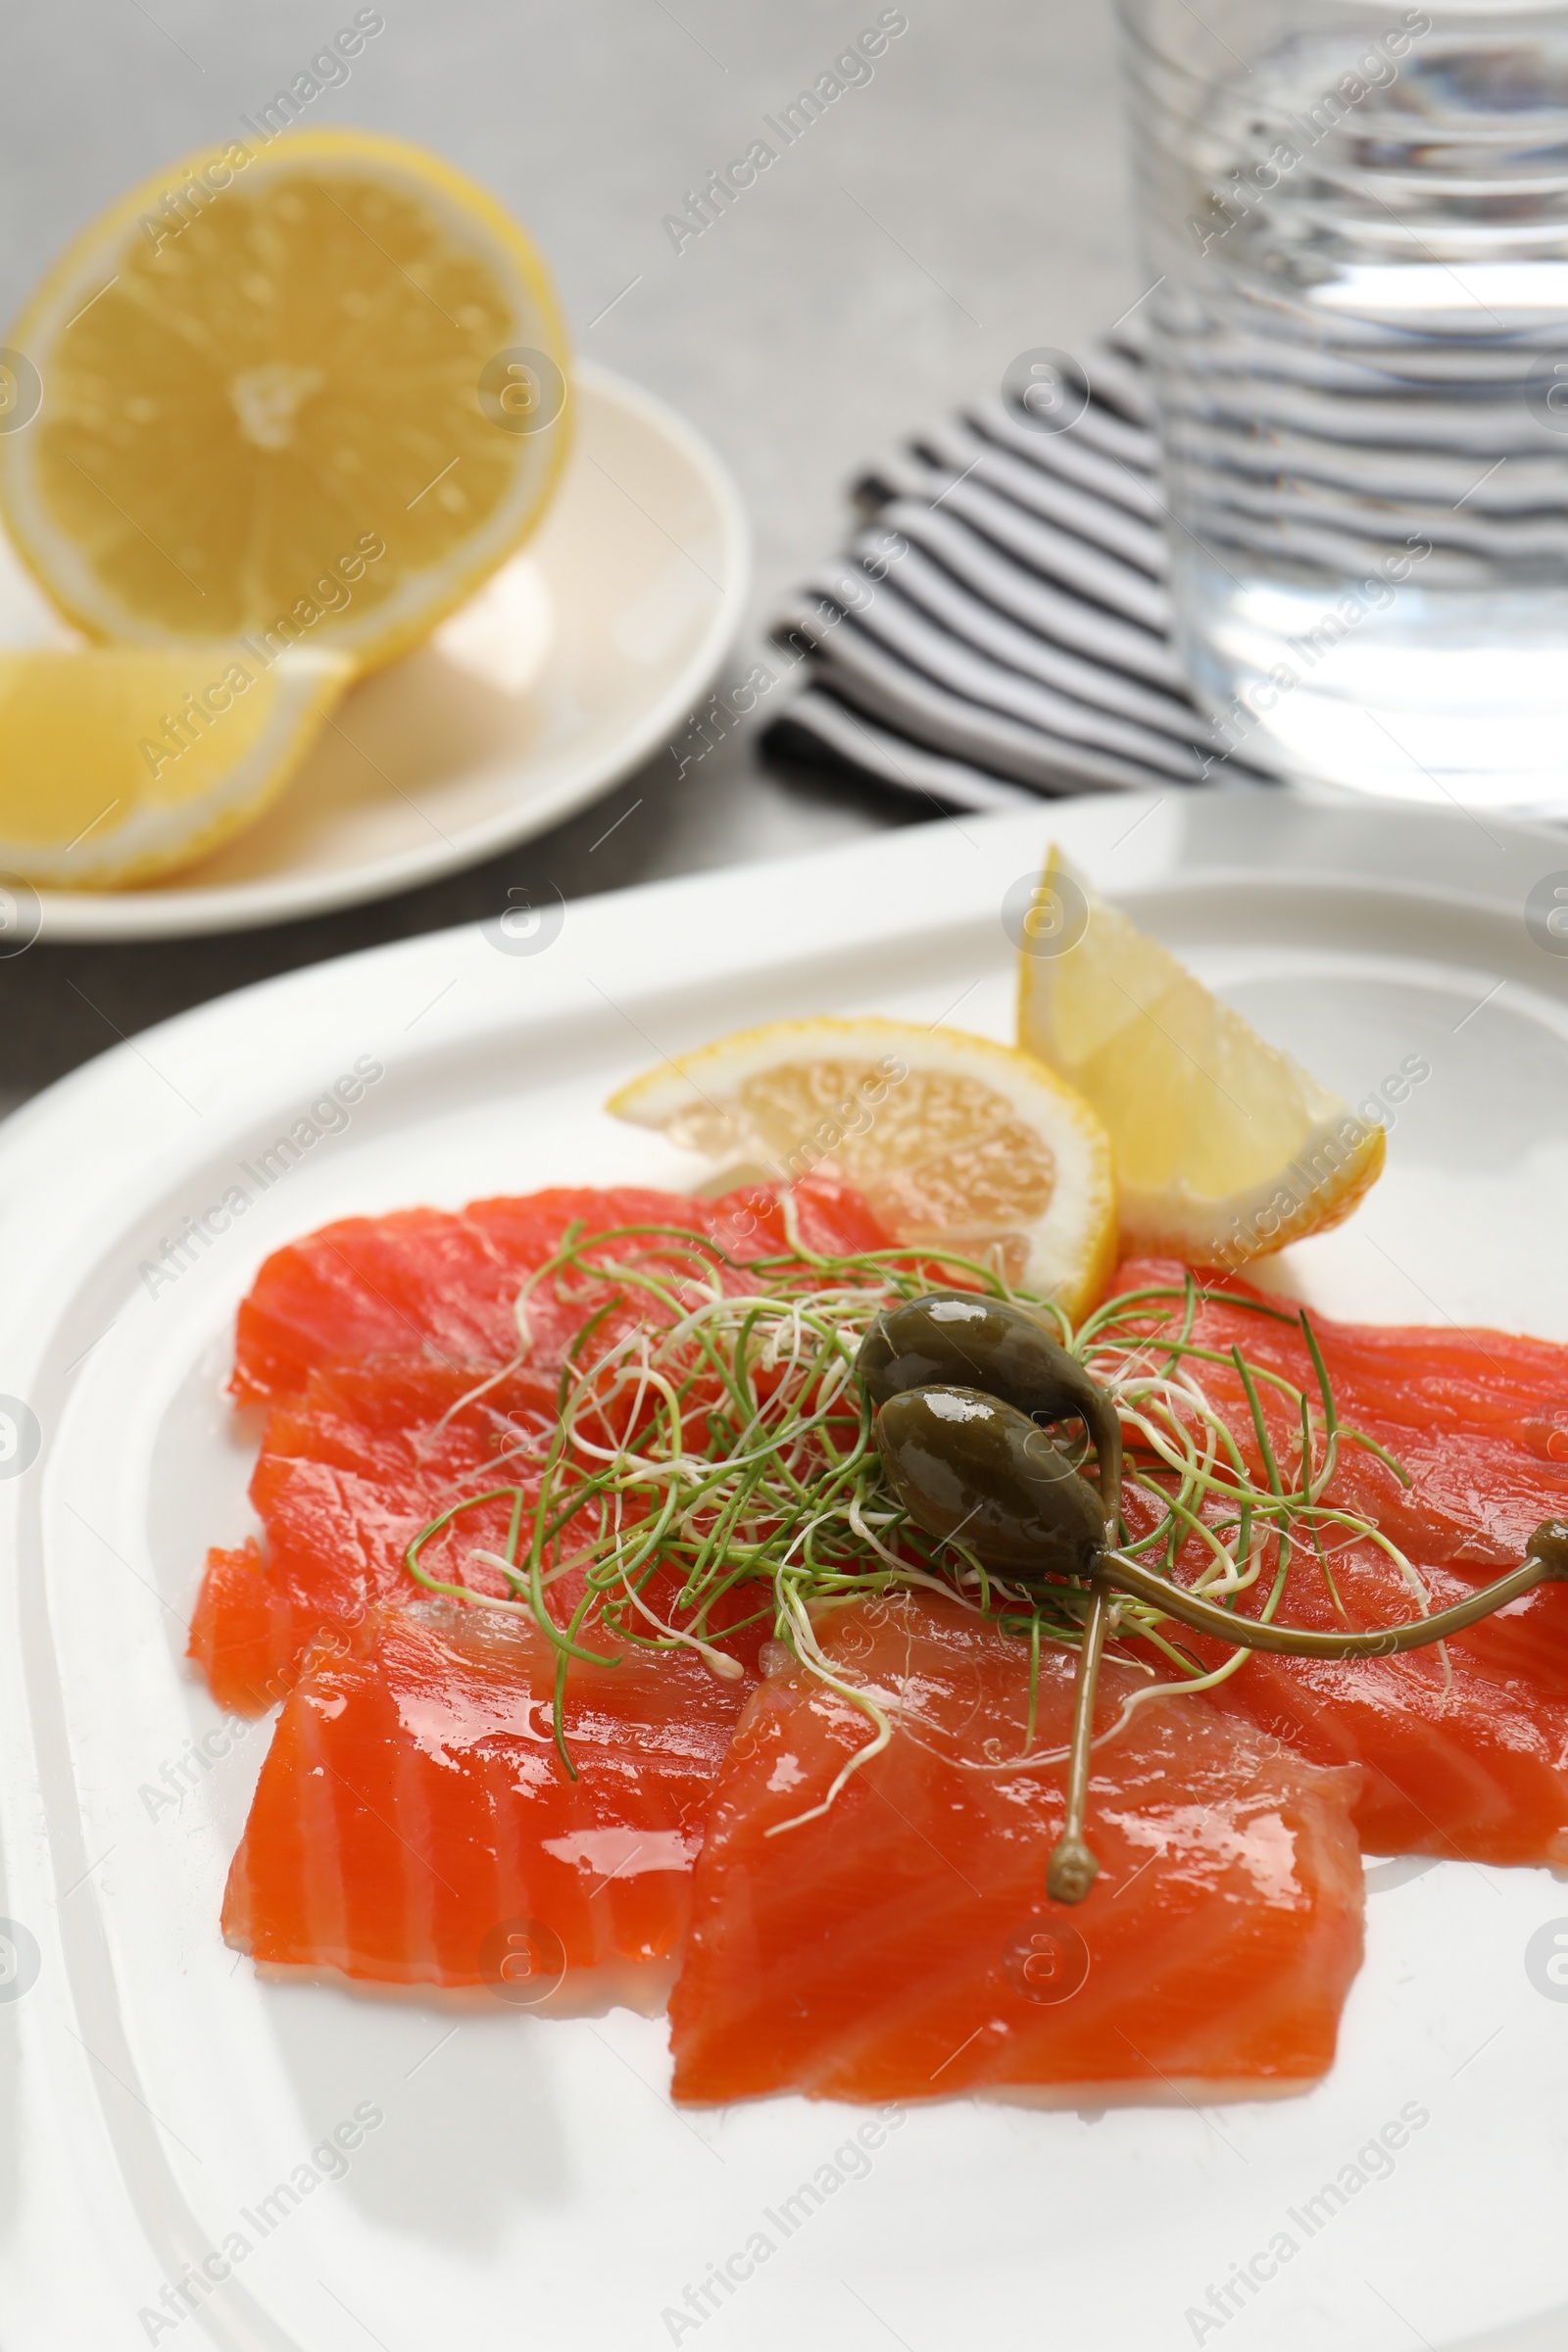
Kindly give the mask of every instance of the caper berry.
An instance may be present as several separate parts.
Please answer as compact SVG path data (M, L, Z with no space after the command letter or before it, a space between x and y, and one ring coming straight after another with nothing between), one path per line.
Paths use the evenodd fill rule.
M1000 1573L1033 1585L1048 1577L1084 1577L1091 1573L1102 1551L1104 1530L1102 1507L1094 1491L1027 1414L977 1388L927 1386L890 1396L877 1414L876 1437L890 1484L915 1523L940 1540L956 1540Z

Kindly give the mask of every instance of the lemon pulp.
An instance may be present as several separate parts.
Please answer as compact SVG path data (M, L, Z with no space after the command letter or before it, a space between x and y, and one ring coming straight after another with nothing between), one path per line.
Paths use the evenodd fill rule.
M417 640L519 545L545 508L567 445L566 344L546 270L525 235L483 191L419 149L362 132L297 133L235 168L236 148L199 155L131 192L82 234L32 298L9 337L40 369L44 402L31 427L0 437L0 510L21 553L58 605L92 636L145 642L216 637L333 645L373 665Z
M1081 1098L1029 1055L968 1033L870 1017L772 1023L742 1032L647 1073L611 1099L616 1114L666 1131L671 1140L711 1159L730 1177L791 1181L815 1171L839 1175L864 1194L886 1230L903 1243L945 1248L985 1262L1076 1314L1101 1295L1114 1262L1116 1213L1109 1143L1099 1121Z

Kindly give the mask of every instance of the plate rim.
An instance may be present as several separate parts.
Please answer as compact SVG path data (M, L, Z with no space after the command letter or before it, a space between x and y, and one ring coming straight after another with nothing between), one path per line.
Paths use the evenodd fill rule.
M186 888L165 887L121 893L38 891L40 944L119 944L191 937L303 920L383 899L445 878L535 836L602 797L647 761L696 704L739 634L754 577L754 546L750 520L733 474L703 433L658 395L602 363L578 358L573 370L577 384L630 416L682 456L713 501L723 541L718 598L697 644L636 727L629 728L606 759L581 775L570 776L521 809L489 818L461 835L322 875L281 875L257 881Z

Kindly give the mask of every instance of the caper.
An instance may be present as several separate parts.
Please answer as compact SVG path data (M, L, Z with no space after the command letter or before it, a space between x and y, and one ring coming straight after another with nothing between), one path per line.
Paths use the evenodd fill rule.
M859 1349L857 1370L874 1404L881 1405L893 1395L933 1384L972 1387L1004 1400L1025 1414L1045 1420L1083 1417L1097 1404L1100 1393L1085 1370L1030 1311L1012 1302L966 1292L934 1293L884 1310L871 1325Z
M965 1292L939 1292L882 1310L868 1330L857 1357L858 1374L873 1405L883 1406L896 1396L934 1384L979 1390L1038 1421L1081 1419L1095 1444L1108 1534L1113 1538L1121 1470L1120 1420L1103 1391L1033 1312L1015 1302Z
M1018 1409L976 1388L931 1385L889 1396L876 1417L876 1438L890 1484L915 1523L937 1539L956 1541L1001 1574L1034 1585L1048 1577L1084 1577L1091 1573L1104 1544L1103 1511L1093 1490L1039 1427Z

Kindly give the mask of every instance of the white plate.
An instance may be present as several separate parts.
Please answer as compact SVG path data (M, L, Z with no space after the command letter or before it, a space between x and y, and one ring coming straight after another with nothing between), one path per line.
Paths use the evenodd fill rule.
M419 650L353 690L278 805L242 835L167 885L122 893L42 893L42 936L50 941L156 939L281 922L403 891L476 862L554 825L633 772L679 735L738 629L750 579L749 530L732 482L710 447L662 403L601 368L578 364L579 437L559 494L530 545ZM0 556L0 637L11 643L70 640L7 549Z
M1348 1999L1339 2065L1307 2097L1271 2104L1049 2114L969 2100L913 2111L789 2237L763 2218L845 2146L860 2113L788 2098L694 2116L671 2111L663 2025L623 2012L568 2023L264 1984L219 1940L218 1902L267 1733L194 1746L219 1721L179 1655L205 1544L243 1533L246 1460L218 1396L234 1308L265 1250L329 1216L562 1181L681 1180L689 1163L598 1108L609 1087L651 1058L765 1015L874 1008L1007 1033L1011 962L998 908L1051 832L1266 1029L1357 1102L1416 1054L1432 1071L1395 1110L1388 1177L1349 1227L1298 1250L1280 1275L1331 1309L1425 1320L1484 1317L1568 1339L1568 961L1533 944L1521 915L1529 890L1568 861L1557 836L1468 821L1187 795L921 828L833 854L574 904L542 953L507 953L480 929L427 937L290 976L181 1017L71 1077L0 1132L0 1387L37 1413L42 1454L0 1488L0 1911L36 1938L37 1979L0 2006L0 2326L18 2348L211 2341L247 2352L532 2344L563 2352L877 2347L1141 2352L1216 2343L1280 2351L1561 2347L1568 2314L1528 2324L1568 2293L1562 2227L1568 2010L1532 1986L1524 1946L1568 1901L1551 1873L1408 1864L1373 1878L1368 1961ZM344 1132L318 1143L173 1285L151 1297L137 1267L364 1054L385 1064ZM351 2161L264 2234L257 2204L367 2103L382 2117ZM1430 2120L1311 2236L1292 2218L1413 2102ZM163 2289L237 2232L244 2260L177 2329L155 2330ZM703 2325L679 2325L685 2293L762 2230L774 2251ZM1298 2250L1220 2326L1205 2299L1286 2230ZM177 1812L148 1797L190 1780Z

